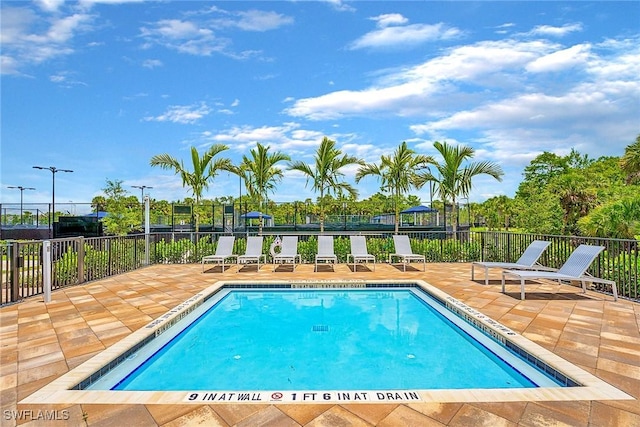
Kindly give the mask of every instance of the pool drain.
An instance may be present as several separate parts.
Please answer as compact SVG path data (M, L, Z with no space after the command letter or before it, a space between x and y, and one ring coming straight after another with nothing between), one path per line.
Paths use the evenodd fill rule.
M312 327L312 331L315 332L328 332L329 330L329 326L327 325L315 325Z

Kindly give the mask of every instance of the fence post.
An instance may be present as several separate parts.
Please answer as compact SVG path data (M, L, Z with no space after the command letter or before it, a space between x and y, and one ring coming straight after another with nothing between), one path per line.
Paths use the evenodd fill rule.
M150 245L150 200L148 195L144 197L145 211L145 225L144 229L145 237L145 248L144 265L149 265L150 255L149 257Z
M44 302L47 303L51 302L51 292L52 288L51 273L51 268L52 264L51 259L51 243L48 239L43 242L43 251L42 249L43 261L42 265L43 267L43 278L44 298Z
M84 274L85 266L85 259L84 240L83 236L78 237L76 242L77 246L77 264L78 284L84 283L85 273Z
M11 290L11 297L10 301L14 302L18 301L19 297L19 287L20 277L19 252L19 242L12 242L8 247L10 252L9 257L11 264L11 276L10 280Z
M111 243L111 239L107 238L106 242L105 240L105 245L107 253L107 267L108 265L107 272L108 276L112 276L112 264Z

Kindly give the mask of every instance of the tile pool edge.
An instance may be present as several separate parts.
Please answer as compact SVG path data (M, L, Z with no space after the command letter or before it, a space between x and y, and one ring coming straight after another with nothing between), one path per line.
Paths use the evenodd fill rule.
M422 280L358 280L244 280L220 281L193 296L123 339L19 402L25 404L196 404L248 403L252 404L359 403L494 402L527 401L616 400L629 400L634 398L493 320ZM89 378L93 374L122 358L132 348L160 333L200 305L208 298L224 287L248 288L257 286L266 287L319 288L360 288L377 284L420 287L446 305L450 305L478 324L484 325L505 339L528 352L581 385L574 387L495 389L407 390L386 390L268 391L210 391L122 391L100 390L73 390L72 388ZM237 399L242 392L243 398Z

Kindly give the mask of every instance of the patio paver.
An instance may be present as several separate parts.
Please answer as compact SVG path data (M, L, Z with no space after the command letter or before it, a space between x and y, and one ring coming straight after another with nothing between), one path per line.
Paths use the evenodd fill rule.
M405 273L387 264L377 264L375 272L362 268L354 273L344 264L337 265L334 271L313 273L313 264L298 265L294 272L271 272L271 265L264 265L259 273L254 270L237 273L235 267L221 273L213 267L202 273L201 265L156 265L125 274L53 292L51 303L45 304L41 296L28 299L21 303L0 308L0 392L2 425L99 426L122 425L123 419L130 426L180 426L184 425L229 426L272 425L276 426L403 425L438 426L497 425L640 426L640 304L622 300L614 302L611 297L593 292L582 294L580 288L548 283L528 286L527 300L520 302L518 286L508 286L506 295L501 293L498 273L491 276L489 287L470 280L470 264L427 264L427 272L410 269ZM246 404L182 405L25 405L19 401L195 294L220 280L258 280L285 279L421 279L429 283L632 396L635 400L613 401L446 403L307 405L250 405ZM53 410L69 419L39 420L34 418L43 410Z

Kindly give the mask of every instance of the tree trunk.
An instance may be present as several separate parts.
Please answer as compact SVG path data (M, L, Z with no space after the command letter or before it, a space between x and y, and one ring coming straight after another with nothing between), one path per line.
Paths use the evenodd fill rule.
M399 231L399 206L398 201L399 197L396 190L395 199L395 216L394 220L395 224L395 234L397 235Z
M323 233L324 231L324 206L323 191L321 191L320 194L320 233Z
M457 208L455 196L452 199L452 217L451 221L453 234L454 239L457 239L457 221L458 223L457 214ZM445 205L445 216L446 214L446 203Z
M195 232L198 233L199 231L199 215L197 211L197 209L200 203L198 198L196 198L196 205L194 206L192 206L192 213L194 217L195 221Z

